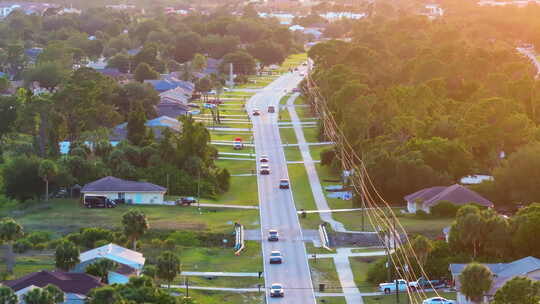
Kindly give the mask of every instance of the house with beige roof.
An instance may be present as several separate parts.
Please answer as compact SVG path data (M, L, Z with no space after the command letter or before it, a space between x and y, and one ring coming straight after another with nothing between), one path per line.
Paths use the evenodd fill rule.
M464 186L457 184L450 186L439 186L427 188L421 190L406 196L404 198L407 203L407 210L411 213L416 213L419 209L429 213L431 208L442 201L448 201L457 205L463 205L473 203L487 207L493 207L493 203L480 195Z

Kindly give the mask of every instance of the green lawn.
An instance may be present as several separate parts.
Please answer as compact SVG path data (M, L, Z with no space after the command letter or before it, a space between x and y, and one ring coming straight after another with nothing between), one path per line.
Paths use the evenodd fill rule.
M284 95L280 100L279 104L280 106L282 105L286 105L287 100L288 100L291 95L289 92L288 94Z
M354 249L351 250L352 253L362 253L373 252L377 252L384 251L384 248L368 247L364 248L360 248Z
M39 203L25 209L11 210L8 215L14 217L27 231L34 230L44 230L62 233L72 232L87 227L101 227L115 229L120 228L122 215L129 209L139 209L147 215L151 229L160 230L178 230L182 229L213 232L224 232L228 233L232 231L234 221L244 224L247 229L255 229L259 227L257 210L244 210L224 208L204 208L201 215L195 207L164 206L143 206L121 205L114 209L90 209L82 208L76 200L58 199Z
M305 244L307 253L310 254L322 254L335 253L334 251L330 251L322 247L315 247L312 242L306 242Z
M320 304L346 304L346 302L345 297L318 297L317 299L317 303Z
M256 288L260 284L264 289L264 279L262 278L260 279L256 277L214 277L210 279L208 278L197 276L187 276L189 277L179 276L175 282L175 284L184 284L185 279L189 280L189 285L205 287L213 287L236 288Z
M349 259L354 276L355 283L361 292L373 292L378 291L377 286L367 282L367 272L371 264L375 262L379 257L350 257Z
M418 218L414 215L402 214L395 211L398 218L399 222L404 228L408 234L421 234L426 236L432 238L442 235L442 229L452 224L453 219L449 218L434 218L422 219ZM361 230L361 223L360 219L362 215L362 211L354 211L350 212L346 212L334 213L334 218L344 224L347 229L354 230ZM374 231L370 224L370 223L366 215L365 225L367 231Z
M386 295L382 296L377 296L363 297L364 304L393 304L397 303L396 295ZM456 298L456 292L448 292L446 293L442 292L438 294L443 297L448 299L455 300ZM398 296L400 297L399 303L404 303L402 304L408 303L408 297L404 292ZM437 296L434 292L429 292L425 294L425 298ZM417 294L411 299L415 299L417 301L414 303L418 303L419 299L424 297L419 294Z
M341 286L333 260L334 259L327 258L323 259L309 259L309 264L311 269L312 279L313 285L316 290L319 290L319 284L325 284L325 292L336 293L342 292Z
M288 56L285 61L281 64L281 66L278 70L278 72L283 73L288 72L289 68L294 68L298 66L307 60L307 53L298 53L300 54L296 54Z
M283 147L285 153L285 157L287 161L301 161L303 160L302 157L299 147L295 146L290 146L286 147Z
M231 145L215 145L213 146L217 148L218 152L236 153L249 154L254 154L250 156L246 155L237 155L239 156L231 155L223 155L226 157L250 158L254 158L255 154L254 148L250 146L245 145L242 150L235 150L233 146ZM246 138L246 140L244 140L244 143L250 143L250 138Z
M320 157L321 152L322 152L332 147L330 146L332 145L317 145L315 146L310 146L310 153L312 157L313 160L321 160L321 155ZM319 140L315 140L316 143ZM314 128L313 128L311 129L318 130ZM315 139L317 138L313 138L311 139Z
M13 278L19 278L30 273L43 270L54 270L55 268L54 252L46 251L42 251L38 252L34 251L31 251L24 254L16 254L16 263L14 269ZM0 264L0 272L6 272L6 265L3 260ZM2 256L4 256L4 252L2 250Z
M252 137L251 133L246 132L244 133L235 134L231 132L227 132L212 130L210 130L210 132L211 140L216 141L234 141L237 137L241 138L244 142L250 142ZM238 152L244 153L244 151L248 149L247 147L243 149L245 150L241 150ZM223 146L215 146L218 147L225 147Z
M282 122L290 122L291 120L291 118L288 110L287 107L281 107L279 111L279 121Z
M279 128L280 134L281 139L283 144L287 143L288 144L296 144L297 142L297 138L293 128Z
M228 192L220 195L215 199L201 199L201 203L228 204L237 205L258 206L258 192L256 176L232 176L231 179L231 186ZM243 161L236 161L239 162L245 162Z
M306 210L315 210L316 208L315 202L313 196L305 168L304 164L292 164L288 166L288 171L295 203L297 210L305 209ZM300 215L300 220L301 226L305 229L317 229L318 225L322 223L319 214L307 214L305 218Z
M317 128L310 127L308 128L304 127L303 130L304 136L307 143L312 143L319 142L319 137L318 139L319 133L319 129ZM312 152L312 157L315 159L319 159L319 157L318 155L314 156ZM318 146L311 146L310 149L317 147L320 147Z
M189 296L195 300L199 304L219 304L223 303L232 304L263 304L265 300L264 292L258 293L238 293L232 292L197 290L189 290ZM178 292L185 296L186 290L174 289L172 291Z

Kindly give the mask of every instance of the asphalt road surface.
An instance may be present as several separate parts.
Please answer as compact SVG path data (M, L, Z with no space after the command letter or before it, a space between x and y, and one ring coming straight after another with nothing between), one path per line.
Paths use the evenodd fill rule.
M255 108L260 110L261 116L252 116L255 146L257 157L257 167L261 166L258 159L262 155L268 155L271 173L267 175L258 175L258 189L261 221L262 245L267 303L315 304L315 299L307 257L301 227L297 215L291 190L279 189L279 179L288 177L287 166L278 128L279 102L282 97L296 87L303 78L300 74L304 69L298 72L284 74L251 98L246 107L250 116ZM281 283L284 288L284 298L270 298L269 289L273 283ZM283 264L269 264L269 255L272 250L279 250L284 258ZM269 229L276 229L279 233L279 242L268 242L267 237ZM268 105L274 105L276 109L275 113L267 113Z

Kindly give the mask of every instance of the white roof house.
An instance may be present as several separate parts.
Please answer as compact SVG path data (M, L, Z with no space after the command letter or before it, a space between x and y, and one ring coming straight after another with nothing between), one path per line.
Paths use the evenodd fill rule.
M97 259L105 258L141 271L145 263L145 259L142 253L125 248L112 243L106 245L81 253L79 258L81 263L82 263Z

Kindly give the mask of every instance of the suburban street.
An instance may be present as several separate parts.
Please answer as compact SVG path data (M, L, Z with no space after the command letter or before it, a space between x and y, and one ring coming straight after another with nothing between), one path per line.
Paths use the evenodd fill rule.
M246 108L251 117L254 108L261 110L261 116L252 116L255 147L257 159L262 155L268 155L271 175L258 175L258 186L261 222L262 246L267 303L305 303L314 304L315 300L302 232L294 202L291 190L285 190L279 189L278 185L280 178L288 178L288 174L285 156L280 137L278 125L279 100L288 92L298 85L302 78L300 72L284 74L252 97L248 102ZM269 287L274 283L281 283L284 288L285 298L270 298ZM280 250L284 258L283 264L269 265L269 257L271 250ZM268 242L267 237L269 229L277 229L280 235L278 242ZM268 113L267 109L269 105L274 105L277 113Z

